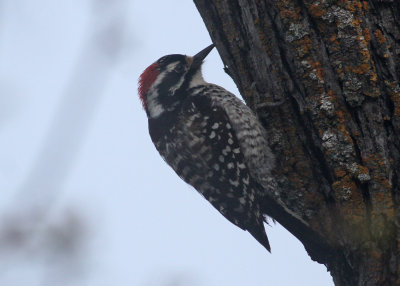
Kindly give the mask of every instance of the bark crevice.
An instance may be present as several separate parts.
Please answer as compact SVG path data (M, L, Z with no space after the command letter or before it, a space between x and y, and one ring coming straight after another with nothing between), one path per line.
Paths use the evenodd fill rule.
M400 86L398 76L400 72L400 1L375 1L249 0L194 0L226 67L245 101L258 115L268 133L270 146L278 161L272 177L276 184L265 190L274 195L267 195L264 203L265 213L270 215L296 236L302 242L312 259L324 264L331 273L336 285L400 285L400 259L398 254L400 245ZM274 208L274 204L282 205L284 208ZM267 213L273 208L275 213Z

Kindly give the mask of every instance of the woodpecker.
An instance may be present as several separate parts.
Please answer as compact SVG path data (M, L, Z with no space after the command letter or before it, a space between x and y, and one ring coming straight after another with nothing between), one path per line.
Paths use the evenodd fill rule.
M241 229L246 230L270 252L270 245L264 227L265 218L261 210L260 201L263 183L268 177L274 165L274 158L268 146L265 131L255 114L238 98L220 86L208 83L203 78L201 68L204 59L215 46L210 45L192 57L179 54L166 55L147 67L140 77L138 91L140 99L148 118L149 133L156 148L168 165L187 183L192 186L203 196L226 218Z

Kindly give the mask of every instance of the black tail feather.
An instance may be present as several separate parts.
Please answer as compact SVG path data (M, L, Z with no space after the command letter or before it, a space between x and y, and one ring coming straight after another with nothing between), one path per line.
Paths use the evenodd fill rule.
M262 245L271 253L271 249L267 235L265 231L263 223L260 224L255 226L247 229L252 236Z

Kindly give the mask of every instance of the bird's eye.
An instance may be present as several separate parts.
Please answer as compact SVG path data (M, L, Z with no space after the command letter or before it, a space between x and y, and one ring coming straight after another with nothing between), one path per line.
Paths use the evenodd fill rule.
M184 66L182 64L178 64L174 69L174 70L176 73L180 73L184 70Z

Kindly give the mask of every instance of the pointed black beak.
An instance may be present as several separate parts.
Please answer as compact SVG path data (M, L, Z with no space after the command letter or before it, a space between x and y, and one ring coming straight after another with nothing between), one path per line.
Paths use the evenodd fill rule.
M192 59L193 59L192 66L191 64L191 69L196 69L200 67L202 65L203 61L206 57L211 51L215 46L216 45L212 44L211 45L207 47L195 55L194 55Z

